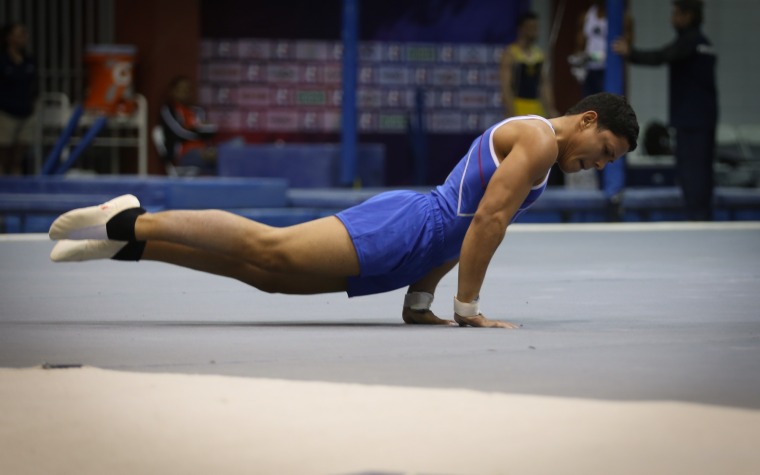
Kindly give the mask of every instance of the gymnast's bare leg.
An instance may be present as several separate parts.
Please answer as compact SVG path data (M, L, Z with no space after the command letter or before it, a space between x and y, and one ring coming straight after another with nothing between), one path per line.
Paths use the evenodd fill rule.
M347 278L300 273L282 273L267 271L248 262L208 251L194 248L183 245L161 241L147 241L142 260L157 261L176 265L195 270L220 276L232 278L268 293L299 294L303 295L336 292L344 292L347 288Z
M300 273L319 276L346 277L359 275L360 267L353 243L346 229L340 220L333 216L282 228L265 225L225 211L208 210L204 211L169 211L153 214L144 214L138 217L135 224L134 235L138 241L162 241L179 244L192 248L206 251L250 264L268 272L293 274Z

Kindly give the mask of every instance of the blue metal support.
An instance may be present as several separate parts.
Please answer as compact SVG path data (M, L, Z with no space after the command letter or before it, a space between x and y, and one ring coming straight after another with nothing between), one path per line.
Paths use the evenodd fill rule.
M611 48L613 41L623 36L624 6L624 0L607 0L608 42L606 60L605 87L605 91L617 94L624 94L624 81L623 74L624 70L622 57L612 52Z
M48 156L41 171L41 175L53 175L59 166L60 158L64 149L75 131L83 114L84 109L81 105L77 105L74 109L70 118L66 126L62 132Z
M358 33L359 11L358 0L343 0L343 14L342 31L343 49L342 72L342 87L341 140L341 167L340 180L342 185L349 186L357 184L358 175L357 170L358 152L357 141L357 102L356 98L358 57Z
M103 129L107 122L106 116L99 116L86 132L82 139L79 143L69 155L66 161L60 165L53 173L57 175L63 175L73 166L82 154L90 145L96 137L99 132Z
M616 94L624 94L624 68L623 59L612 51L611 47L614 40L623 36L625 0L607 0L607 12L608 34L604 90ZM625 156L614 163L607 165L604 170L602 187L607 197L612 197L621 192L625 186Z

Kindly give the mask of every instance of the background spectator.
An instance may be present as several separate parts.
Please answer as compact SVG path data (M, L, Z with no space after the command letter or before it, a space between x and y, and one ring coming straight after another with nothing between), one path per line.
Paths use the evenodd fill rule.
M605 91L606 60L608 45L608 24L606 6L607 0L593 0L587 10L578 18L576 34L576 52L570 57L573 73L581 84L581 92L583 97ZM602 172L591 170L585 173L592 176L585 179L579 175L573 179L594 183L594 187L598 186L595 182L599 183L607 196L615 199L625 186L625 164L623 159L605 168ZM633 33L633 23L631 15L626 11L624 18L623 32L624 36L628 41L632 41Z
M526 12L518 20L517 40L505 48L501 58L501 90L506 117L532 114L548 117L554 117L558 115L555 107L545 54L536 43L538 38L538 16L532 12Z
M205 113L203 109L195 105L195 96L193 84L188 76L178 76L170 82L168 89L168 100L160 109L160 123L164 134L165 160L173 165L187 167L198 167L203 174L216 174L217 151L212 142L217 130L216 125L205 123Z
M712 218L712 199L714 183L713 170L713 161L715 149L715 138L718 116L718 102L716 82L716 53L710 41L701 30L703 18L703 4L701 0L674 0L671 21L676 32L676 39L658 49L642 50L632 47L629 41L623 38L616 40L612 49L632 63L653 66L667 64L669 69L669 107L670 125L675 129L676 135L675 139L676 175L683 192L688 217L693 220L708 220Z
M27 52L28 36L25 26L14 21L3 28L0 37L0 174L20 175L23 171L23 158L33 139L34 129L34 112L37 93L37 69L35 61Z

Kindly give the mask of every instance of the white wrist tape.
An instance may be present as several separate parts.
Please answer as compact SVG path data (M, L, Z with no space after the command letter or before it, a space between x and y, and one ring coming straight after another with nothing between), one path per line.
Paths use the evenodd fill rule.
M430 309L434 297L433 294L425 292L410 292L405 295L404 306L416 311L426 311Z
M472 317L476 316L480 314L479 307L479 298L474 299L471 303L465 303L458 300L455 295L454 300L454 312L458 315L464 317Z

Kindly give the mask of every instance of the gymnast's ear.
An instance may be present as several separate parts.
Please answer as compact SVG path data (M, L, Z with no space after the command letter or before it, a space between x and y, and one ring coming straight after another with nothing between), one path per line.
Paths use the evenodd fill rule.
M580 124L580 128L583 129L596 125L598 118L597 112L593 111L586 111L581 115Z

